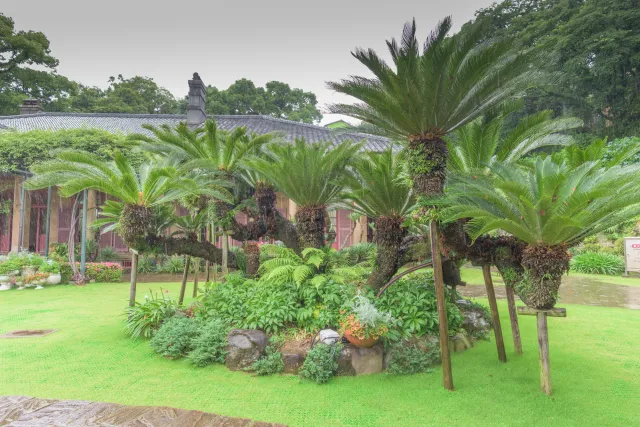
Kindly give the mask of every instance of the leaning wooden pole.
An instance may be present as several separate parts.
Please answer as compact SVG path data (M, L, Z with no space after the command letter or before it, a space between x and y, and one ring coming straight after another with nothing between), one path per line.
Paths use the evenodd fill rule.
M506 363L507 360L500 320L495 293L490 270L490 264L484 264L482 267L485 285L492 318L494 333L498 355L498 359L502 362Z
M437 223L433 220L430 224L430 236L433 265L435 289L436 293L439 328L439 335L443 375L444 388L454 391L450 354L449 349L449 338L445 296L443 275L438 233Z
M516 309L514 288L505 282L505 287L508 305L513 340L514 344L515 352L520 355L523 353L517 313Z

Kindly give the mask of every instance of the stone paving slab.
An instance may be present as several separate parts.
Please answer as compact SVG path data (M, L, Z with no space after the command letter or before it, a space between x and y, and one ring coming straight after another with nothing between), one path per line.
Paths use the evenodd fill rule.
M287 427L281 424L261 422L248 419L227 417L204 412L162 407L131 406L109 403L74 400L41 399L25 396L0 396L0 426L15 427Z

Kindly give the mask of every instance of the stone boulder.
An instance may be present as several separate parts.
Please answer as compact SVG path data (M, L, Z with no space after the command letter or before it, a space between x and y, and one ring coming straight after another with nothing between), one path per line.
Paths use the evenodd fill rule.
M336 375L346 376L353 375L364 375L378 373L382 372L383 368L384 350L382 344L377 344L370 348L359 348L351 344L344 344L343 348L338 359L338 368Z
M258 330L236 329L232 329L227 338L228 342L226 348L227 354L225 359L225 363L228 369L235 371L242 370L249 367L264 355L266 347L268 343L268 336L263 332Z
M299 341L293 340L295 341L289 341L284 344L280 350L284 364L284 373L291 374L298 374L299 369L301 368L306 358L306 356L311 346L310 340L303 340Z
M461 313L463 316L462 327L467 333L467 335L473 339L484 339L489 333L491 329L491 320L485 311L479 308L461 308Z

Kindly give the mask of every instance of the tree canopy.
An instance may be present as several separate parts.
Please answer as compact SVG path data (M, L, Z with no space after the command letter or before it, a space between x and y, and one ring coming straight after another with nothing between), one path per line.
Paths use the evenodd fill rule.
M288 84L277 81L270 81L263 87L256 87L251 80L244 78L238 80L226 89L221 90L213 86L207 86L206 112L210 114L231 115L253 114L260 115L268 115L278 118L307 123L318 122L323 116L317 108L317 100L315 94L296 88L291 88ZM186 109L186 100L182 105Z
M513 37L521 46L532 47L553 54L556 60L546 63L550 70L561 72L564 76L564 83L551 88L537 89L529 92L527 108L531 112L552 108L558 114L569 114L581 117L591 132L603 136L632 136L640 131L640 79L639 75L640 59L640 3L635 0L508 0L477 11L477 20L489 23L493 28L492 35Z

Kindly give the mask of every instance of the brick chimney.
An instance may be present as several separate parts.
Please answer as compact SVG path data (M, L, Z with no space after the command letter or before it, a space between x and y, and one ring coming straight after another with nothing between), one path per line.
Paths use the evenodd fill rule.
M193 79L188 81L189 87L188 99L187 122L188 125L193 128L200 126L205 122L206 118L205 108L206 90L205 86L198 73L193 73Z
M20 107L20 115L36 114L44 111L39 100L35 99L25 99Z

